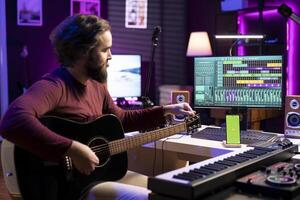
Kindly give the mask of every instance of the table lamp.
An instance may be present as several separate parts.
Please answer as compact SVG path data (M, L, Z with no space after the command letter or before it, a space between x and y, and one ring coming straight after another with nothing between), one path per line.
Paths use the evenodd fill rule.
M187 56L195 57L196 56L207 56L212 55L212 51L209 39L207 32L192 32L190 35L187 51Z

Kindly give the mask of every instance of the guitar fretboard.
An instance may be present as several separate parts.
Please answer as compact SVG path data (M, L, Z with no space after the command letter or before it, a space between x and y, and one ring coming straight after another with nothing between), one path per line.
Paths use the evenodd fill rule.
M186 125L185 123L181 123L175 125L157 130L141 133L137 135L117 140L110 142L109 145L110 155L114 155L123 152L127 151L129 149L137 147L143 144L144 144L155 141L175 134L181 132L186 131Z

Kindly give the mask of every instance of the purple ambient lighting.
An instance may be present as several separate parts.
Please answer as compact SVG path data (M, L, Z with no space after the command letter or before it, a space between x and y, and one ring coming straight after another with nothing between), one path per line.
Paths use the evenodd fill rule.
M298 83L299 72L300 72L299 66L300 60L299 55L300 51L299 48L300 41L299 37L300 33L300 25L295 22L291 20L288 20L287 25L287 77L287 85L288 87L287 94L293 95L294 94L300 94L300 86ZM297 6L291 3L287 5L292 8L293 12L297 13L299 16L299 5ZM298 6L298 10L297 12L297 8Z
M237 22L238 26L238 32L241 34L245 34L247 32L246 29L246 23L244 23L244 18L240 15L239 14ZM241 45L242 46L238 46L238 55L243 56L245 55L245 47Z
M259 16L259 12L254 12L248 13L250 12L244 13L240 12L238 16L238 22L237 20L238 28L238 32L241 34L249 34L248 27L247 29L247 24L246 22L247 18L258 18ZM279 17L279 14L276 9L275 10L271 10L263 11L263 18L265 19L269 18L273 18L275 16ZM245 54L246 56L245 47L243 46L239 46L238 49L238 55L244 56Z
M299 39L300 31L300 25L293 21L289 19L286 25L286 49L287 53L285 58L286 60L286 85L287 89L286 94L291 95L300 94L300 84L297 84L297 80L300 74L300 70L298 66L300 62L300 49L299 51L300 45L300 37ZM238 20L237 22L238 26L238 30L240 34L250 34L247 25L246 20L250 18L258 18L260 12L244 13L240 12L238 16ZM277 9L273 10L263 11L263 16L264 20L273 19L278 17L282 17L277 11ZM283 2L292 8L293 12L299 15L300 5L296 5L296 3L291 0ZM239 45L238 50L238 55L246 55L245 47ZM279 6L277 4L273 6Z

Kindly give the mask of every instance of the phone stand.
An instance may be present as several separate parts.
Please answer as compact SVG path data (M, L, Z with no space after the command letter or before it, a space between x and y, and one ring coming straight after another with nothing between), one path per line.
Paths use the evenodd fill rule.
M243 145L239 144L227 144L226 140L223 140L222 143L224 147L231 148L239 148Z

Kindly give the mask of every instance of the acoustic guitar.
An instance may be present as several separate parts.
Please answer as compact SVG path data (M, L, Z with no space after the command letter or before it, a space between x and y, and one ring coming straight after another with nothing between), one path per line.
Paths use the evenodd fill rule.
M8 141L4 141L2 145L2 159L5 182L12 196L19 197L18 192L22 195L23 199L58 199L54 196L51 198L52 193L58 193L59 199L77 199L95 184L105 181L114 181L123 177L127 171L127 150L148 143L173 135L180 132L190 131L201 126L199 116L190 117L181 123L152 131L140 133L134 136L124 137L124 132L121 123L117 117L113 115L104 115L91 122L85 123L81 123L58 117L50 116L40 118L41 123L56 133L63 136L80 142L89 146L95 153L98 157L100 162L94 171L88 176L80 173L72 164L72 160L67 156L59 163L50 162L39 158L27 151L14 145ZM50 198L46 198L46 193Z

